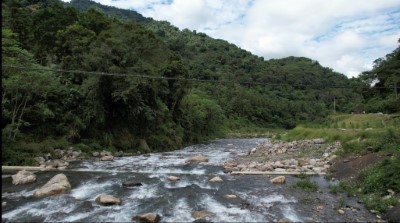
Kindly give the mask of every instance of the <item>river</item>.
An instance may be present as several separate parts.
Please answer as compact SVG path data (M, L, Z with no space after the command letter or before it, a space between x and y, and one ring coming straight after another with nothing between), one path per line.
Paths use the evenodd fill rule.
M285 218L295 222L324 221L369 221L375 219L354 199L346 198L346 205L354 209L352 214L339 215L335 209L338 204L338 198L330 194L327 187L331 183L320 176L311 177L319 185L319 192L312 194L306 193L290 186L299 179L292 176L287 176L287 183L282 185L273 184L269 182L271 176L261 175L233 175L223 172L222 164L227 160L234 158L238 154L246 152L269 139L263 138L253 139L220 139L201 144L190 146L180 150L136 156L117 158L113 161L104 161L88 160L72 163L69 168L77 171L62 171L68 178L72 187L71 193L43 198L36 198L32 196L33 192L60 171L37 172L37 182L29 185L12 185L10 176L2 176L2 201L6 201L7 205L2 208L2 222L120 222L130 222L133 216L143 213L154 212L160 214L162 222L192 222L196 220L192 215L194 211L200 211L205 210L215 214L209 221L216 222L270 222ZM122 199L121 205L109 206L101 206L94 201L99 194L108 194ZM200 154L210 159L207 163L185 165L185 159ZM123 187L122 183L128 181L140 182L143 186ZM208 181L215 176L221 177L225 181L214 184ZM179 176L180 180L176 182L171 182L166 179L170 175ZM237 195L238 199L227 199L223 197L228 194ZM230 149L235 149L237 153L231 154ZM314 207L322 207L321 211Z

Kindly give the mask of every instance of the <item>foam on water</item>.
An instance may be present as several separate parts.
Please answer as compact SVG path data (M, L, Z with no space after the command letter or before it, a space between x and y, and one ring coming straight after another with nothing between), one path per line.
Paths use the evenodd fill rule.
M300 222L302 221L298 215L297 214L295 210L289 205L286 205L282 207L281 208L283 216L285 216L285 218L287 218L293 222Z
M217 215L211 219L212 221L223 222L265 222L266 220L263 215L251 211L246 209L242 209L237 207L227 207L223 205L208 195L204 195L202 200L201 203L203 207L207 210Z
M128 198L131 199L145 199L157 197L162 196L158 194L159 189L157 184L153 185L144 185L140 187L135 188L129 196Z
M84 183L78 187L73 189L72 188L71 195L74 197L78 199L86 199L91 198L95 199L94 195L95 196L99 194L110 192L112 192L112 187L117 184L117 183L113 181L109 181L102 183L98 183L95 181L87 181L89 182Z
M57 196L44 198L41 200L28 203L14 210L4 214L2 214L2 218L14 219L12 221L17 221L21 218L25 218L29 216L44 217L46 221L57 221L52 216L53 214L58 213L69 213L75 209L76 205L73 203L68 203L69 199L64 195Z
M172 211L172 216L167 216L163 217L162 221L169 222L192 222L195 220L192 216L193 209L189 206L186 198L182 198L178 200L177 200L174 205Z
M14 192L8 192L2 193L2 198L13 199L17 199L23 197L28 197L32 196L35 190L29 190L25 189L25 190Z

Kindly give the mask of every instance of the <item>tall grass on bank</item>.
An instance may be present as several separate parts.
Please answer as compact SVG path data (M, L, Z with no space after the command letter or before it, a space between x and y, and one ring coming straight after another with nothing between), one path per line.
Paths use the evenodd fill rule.
M287 141L317 138L323 138L328 143L336 141L340 141L342 148L337 154L343 156L351 153L362 154L369 152L380 152L386 157L383 161L367 168L360 172L358 177L354 180L341 182L340 184L331 187L331 192L336 193L345 191L350 196L355 195L371 210L375 210L382 213L388 210L389 206L399 204L398 198L387 196L389 189L394 191L396 194L400 193L400 115L366 114L358 114L356 115L336 115L328 117L325 123L300 125L281 137Z

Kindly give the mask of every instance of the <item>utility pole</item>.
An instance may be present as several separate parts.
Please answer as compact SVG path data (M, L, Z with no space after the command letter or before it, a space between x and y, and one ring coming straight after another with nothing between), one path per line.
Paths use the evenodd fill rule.
M334 113L336 113L336 97L334 95Z

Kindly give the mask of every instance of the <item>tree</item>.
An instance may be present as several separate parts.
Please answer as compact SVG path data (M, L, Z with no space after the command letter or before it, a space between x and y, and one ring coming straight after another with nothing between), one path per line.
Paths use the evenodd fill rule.
M6 132L8 138L14 140L20 131L20 127L23 125L29 125L29 122L25 121L25 114L35 106L42 108L42 116L52 115L52 112L45 106L36 106L39 98L44 98L51 88L55 88L56 83L50 73L37 70L37 69L43 68L35 62L32 55L25 50L21 49L17 41L14 33L12 33L10 29L2 28L2 65L14 65L23 67L23 69L17 69L6 67L3 69L2 82L2 95L3 117L3 126L5 123Z

